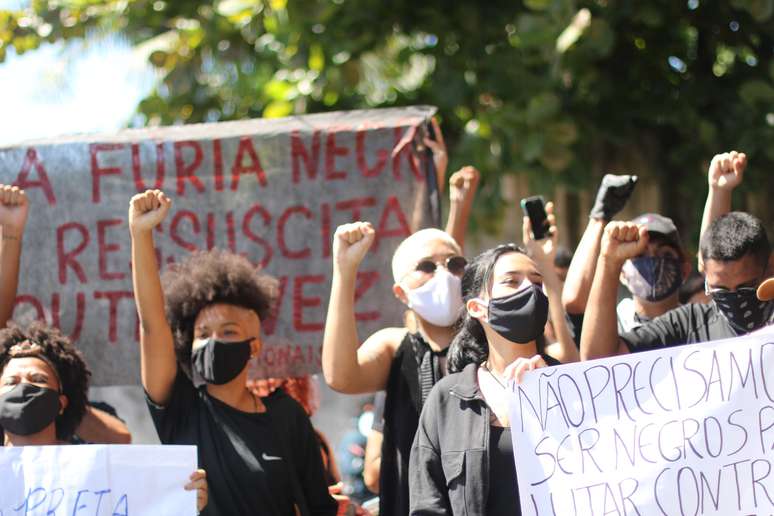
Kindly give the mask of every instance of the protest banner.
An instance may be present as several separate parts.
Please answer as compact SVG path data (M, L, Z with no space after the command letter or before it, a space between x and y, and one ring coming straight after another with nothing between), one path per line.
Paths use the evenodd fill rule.
M373 222L378 238L359 272L356 290L356 311L362 336L386 325L401 323L403 309L391 294L390 258L398 243L416 229L439 225L437 184L430 154L420 148L425 127L435 108L416 107L321 114L278 119L232 122L122 131L114 135L76 136L0 148L0 182L15 184L27 190L32 206L26 230L20 286L14 313L15 320L37 318L61 328L85 353L96 385L135 384L139 379L138 326L131 285L130 241L126 219L130 196L149 188L163 189L175 202L169 215L155 235L159 260L163 267L195 251L217 247L239 252L279 280L276 310L263 324L264 350L251 369L252 376L289 376L319 371L320 349L331 276L331 240L337 225L357 220Z
M774 513L774 473L772 469L774 438L774 326L766 331L729 340L683 346L539 370L526 375L522 384L511 386L511 422L522 512L525 516L658 515L749 515Z
M0 516L24 515L29 516L120 516L196 515L196 492L182 489L197 468L196 446L143 446L67 445L61 446L33 446L0 448L0 469L3 473L0 485Z

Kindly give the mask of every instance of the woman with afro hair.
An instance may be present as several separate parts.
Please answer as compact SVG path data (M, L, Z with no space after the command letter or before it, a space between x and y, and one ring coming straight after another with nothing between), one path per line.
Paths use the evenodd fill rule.
M261 351L261 322L269 315L275 295L275 280L258 272L244 257L222 251L200 252L173 266L160 279L152 232L167 216L172 200L159 190L150 190L131 198L129 211L134 293L140 321L141 375L153 421L162 443L197 445L200 466L207 470L210 489L206 515L336 515L336 502L328 495L318 443L309 418L299 404L280 389L263 398L247 388L248 361Z

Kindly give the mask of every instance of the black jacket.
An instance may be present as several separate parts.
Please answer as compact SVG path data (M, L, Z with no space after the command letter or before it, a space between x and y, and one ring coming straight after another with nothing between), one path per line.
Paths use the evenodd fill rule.
M410 514L418 516L437 515L458 515L473 516L485 514L489 489L489 467L490 411L479 388L477 377L478 364L469 364L461 372L448 375L436 384L423 407L418 429L412 446L409 471L410 485ZM543 356L548 365L557 365L556 360ZM507 484L502 489L513 489L513 485Z
M423 408L411 453L409 473L410 481L410 515L484 515L489 482L488 473L488 449L490 425L490 410L484 401L477 382L477 364L469 364L461 372L449 375L436 384Z

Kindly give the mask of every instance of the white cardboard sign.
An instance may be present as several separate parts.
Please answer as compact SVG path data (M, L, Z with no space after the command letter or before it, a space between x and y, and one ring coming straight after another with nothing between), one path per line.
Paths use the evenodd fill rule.
M542 369L526 375L521 385L511 385L511 423L522 513L526 516L681 515L768 515L774 513L774 326L744 337Z
M56 446L0 448L0 516L109 516L196 515L196 491L185 491L183 487L197 466L196 446L144 446L66 445Z

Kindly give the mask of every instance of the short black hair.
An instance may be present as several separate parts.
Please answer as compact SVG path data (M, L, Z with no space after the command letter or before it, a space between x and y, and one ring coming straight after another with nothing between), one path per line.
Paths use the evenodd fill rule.
M62 441L69 441L83 418L87 406L89 381L91 374L82 355L58 329L50 327L39 321L35 321L24 327L11 323L4 329L0 330L0 374L12 358L10 354L11 347L26 341L39 345L42 350L40 354L53 365L61 383L61 392L68 398L68 403L61 415L55 421L57 438ZM36 356L26 353L21 356Z
M167 319L172 329L177 360L183 371L190 376L191 372L190 367L195 320L201 310L210 305L221 303L236 306L254 311L262 322L269 316L275 299L276 281L272 277L262 273L244 257L228 251L213 249L192 254L183 261L170 267L162 276L162 281L165 298L165 306Z
M771 246L765 229L761 221L757 217L745 212L730 212L713 221L702 237L700 245L701 256L704 261L710 260L723 261L736 261L748 255L754 256L760 265L765 268L768 263L771 252Z

